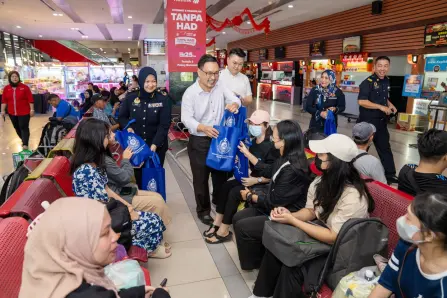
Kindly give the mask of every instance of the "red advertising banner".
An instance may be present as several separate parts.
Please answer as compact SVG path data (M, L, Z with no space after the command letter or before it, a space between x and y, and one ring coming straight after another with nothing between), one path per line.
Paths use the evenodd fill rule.
M197 71L197 64L199 59L206 51L206 0L165 0L165 24L166 48L166 53L168 65L168 72L193 72Z

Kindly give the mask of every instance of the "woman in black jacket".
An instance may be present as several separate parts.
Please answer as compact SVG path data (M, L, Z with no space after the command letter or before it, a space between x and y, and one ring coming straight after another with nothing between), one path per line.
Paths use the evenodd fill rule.
M340 89L336 87L336 78L335 73L331 70L325 70L321 76L320 84L313 88L312 89L309 94L306 103L306 111L312 115L309 128L319 132L324 132L324 127L329 109L334 114L336 126L338 122L337 115L341 113L345 110L345 95Z
M62 198L51 204L49 208L44 212L30 233L25 247L22 280L19 296L21 298L36 297L43 298L58 297L81 298L113 298L117 297L126 298L169 298L169 294L163 289L157 289L144 285L123 290L118 290L112 280L107 277L103 268L115 261L118 236L111 227L111 217L105 206L98 201L72 197L70 198Z
M277 207L284 207L293 212L300 210L305 206L307 192L310 182L309 169L306 157L304 152L303 135L300 126L296 121L290 120L285 120L278 123L274 129L272 138L275 148L279 150L281 157L272 165L266 164L257 160L242 143L240 149L255 166L255 169L263 172L266 178L271 178L267 194L258 193L247 188L241 191L242 199L248 201L252 206L239 212L234 216L233 221L236 236L240 262L242 270L250 270L259 268L264 252L264 248L262 244L262 235L264 222L268 220L268 216L273 209Z

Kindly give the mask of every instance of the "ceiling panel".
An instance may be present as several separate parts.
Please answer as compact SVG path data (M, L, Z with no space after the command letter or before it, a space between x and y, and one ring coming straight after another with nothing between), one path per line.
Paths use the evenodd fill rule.
M65 0L71 7L81 18L85 23L93 23L91 24L99 23L103 23L105 24L110 23L114 23L110 13L110 9L106 0Z
M152 24L158 11L162 4L163 0L123 0L124 8L124 24ZM128 16L132 16L132 19L129 19Z

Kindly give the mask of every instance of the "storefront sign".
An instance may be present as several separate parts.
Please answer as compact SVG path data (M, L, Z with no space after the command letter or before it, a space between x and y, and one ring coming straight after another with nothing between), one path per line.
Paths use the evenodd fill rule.
M266 62L262 63L261 64L261 70L266 71L271 70L271 66L270 63Z
M447 72L447 56L431 56L433 57L428 57L426 58L425 71L428 72Z
M340 55L340 60L345 63L350 62L366 62L368 59L368 53L364 52L360 52L356 53L352 53Z
M325 42L323 41L317 41L319 42L314 42L310 44L310 56L313 57L319 57L324 56L325 52Z
M353 36L355 37L351 37L345 38L343 40L343 53L361 52L361 36Z
M405 75L403 91L402 92L402 96L415 97L420 97L420 96L422 89L423 79L423 75Z
M293 61L290 61L286 62L278 62L278 70L286 72L292 72L293 70L294 63Z
M206 51L206 0L165 0L165 32L167 43L167 50L168 72L193 72L197 71L197 63L200 58Z
M424 42L425 46L443 46L447 45L447 22L443 22L445 23L431 24L433 25L427 25L425 31L425 40Z

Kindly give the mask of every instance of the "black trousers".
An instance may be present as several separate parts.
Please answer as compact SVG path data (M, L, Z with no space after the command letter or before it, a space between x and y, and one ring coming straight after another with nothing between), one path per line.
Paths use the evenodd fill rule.
M390 144L390 137L387 125L387 118L379 118L377 119L366 120L366 122L373 124L376 128L376 133L375 133L373 141L377 151L380 159L385 171L385 175L387 178L396 176L396 170L393 155Z
M12 122L14 128L17 134L22 141L23 146L29 146L30 131L29 129L30 115L18 116L9 115L10 118Z
M293 267L287 267L270 252L267 249L262 260L262 262L253 292L254 295L262 297L285 298L298 298L305 297L302 292L303 276L299 266Z
M208 182L210 174L212 178L213 192L213 196L217 195L225 182L228 178L228 173L226 172L218 171L211 168L206 165L206 159L211 142L211 138L203 136L195 136L191 135L188 145L188 153L190 161L190 164L193 176L193 185L197 207L196 208L198 215L209 215L211 209L209 185Z
M216 194L217 196L216 212L224 215L222 222L227 225L231 225L233 218L237 211L237 209L242 199L240 191L246 188L238 181L236 180L230 180L225 182L220 191Z
M263 213L255 207L250 207L238 212L237 212L233 219L233 225L235 232L237 242L237 246L241 268L244 270L251 270L259 268L265 252L265 249L262 243L262 236L265 222L268 221L268 215Z

